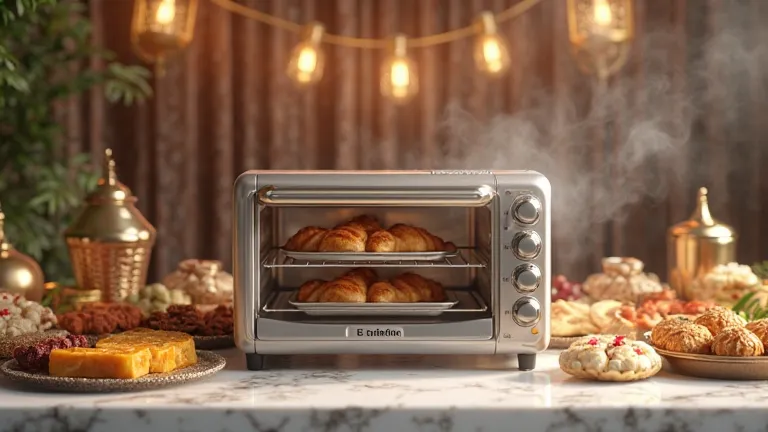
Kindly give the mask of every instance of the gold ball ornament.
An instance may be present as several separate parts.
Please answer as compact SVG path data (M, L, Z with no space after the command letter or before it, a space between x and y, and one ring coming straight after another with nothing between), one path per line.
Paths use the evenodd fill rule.
M16 250L7 240L4 229L4 224L5 216L0 206L0 291L21 295L31 301L40 302L42 298L44 290L44 275L39 265L30 257Z

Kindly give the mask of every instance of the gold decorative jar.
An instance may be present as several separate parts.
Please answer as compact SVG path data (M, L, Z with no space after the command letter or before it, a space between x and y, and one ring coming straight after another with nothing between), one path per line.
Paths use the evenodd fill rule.
M137 293L145 285L149 263L156 236L156 230L144 217L135 206L137 199L126 186L118 181L111 150L107 149L105 153L103 176L99 181L96 190L87 197L85 207L73 223L64 233L78 286L85 290L101 290L102 300L108 302L122 301L129 295Z
M698 193L697 206L690 219L676 224L669 229L667 242L668 268L670 285L680 297L689 301L700 297L690 292L694 287L694 281L706 275L718 265L724 265L735 261L737 239L737 235L733 228L720 222L712 217L708 204L707 189L702 187Z
M36 261L30 257L16 250L6 238L4 225L5 215L0 207L0 291L21 295L26 299L30 301L39 302L42 300L44 289L44 276L40 267Z

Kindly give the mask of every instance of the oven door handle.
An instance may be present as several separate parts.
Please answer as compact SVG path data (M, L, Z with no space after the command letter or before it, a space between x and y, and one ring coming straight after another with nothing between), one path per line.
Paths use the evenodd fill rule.
M467 189L430 188L420 189L360 189L356 188L344 189L285 189L272 186L267 186L258 190L258 200L261 205L270 206L308 206L312 205L333 206L442 206L480 207L490 204L494 196L494 189L485 184L475 188Z

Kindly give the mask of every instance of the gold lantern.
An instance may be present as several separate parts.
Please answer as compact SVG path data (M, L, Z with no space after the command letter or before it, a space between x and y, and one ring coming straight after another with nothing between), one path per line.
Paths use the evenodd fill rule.
M86 290L101 290L103 301L121 301L129 295L136 293L145 286L149 262L156 235L155 229L144 217L135 206L136 199L128 188L117 180L111 149L106 149L102 176L96 190L87 197L85 208L64 234L67 242L75 276L79 288Z
M736 253L737 235L733 228L718 221L712 217L708 204L707 188L700 188L698 194L698 201L697 206L690 219L679 223L671 227L668 231L668 266L670 286L676 291L681 298L695 300L697 296L692 294L691 290L696 280L707 274L718 265L724 265L735 261Z
M569 36L575 60L583 72L597 76L603 80L618 71L627 61L631 41L634 32L633 11L633 5L632 0L568 0L567 4Z
M157 64L161 73L165 58L187 47L193 38L197 7L197 0L135 0L131 31L131 38L134 49L144 61Z
M30 257L16 250L6 238L4 225L5 215L0 207L0 291L7 292L24 296L27 300L40 302L43 296L44 288L44 275L39 265Z

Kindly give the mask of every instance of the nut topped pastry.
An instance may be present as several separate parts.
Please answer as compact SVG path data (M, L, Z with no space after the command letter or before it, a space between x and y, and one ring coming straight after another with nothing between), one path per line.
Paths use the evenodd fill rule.
M764 347L768 346L768 318L764 318L756 321L751 322L746 325L746 329L754 333L763 343Z
M565 372L576 377L601 380L602 381L632 381L644 379L654 375L661 369L661 359L654 349L645 343L627 339L623 336L609 336L605 335L585 337L575 342L566 350L562 352L559 358L560 367Z
M651 341L658 348L670 351L686 353L706 354L710 352L713 337L710 331L705 327L687 320L678 318L669 318L658 325L652 330Z
M721 356L747 357L762 356L765 352L764 346L760 338L745 327L736 326L729 327L721 331L714 339L712 343L712 349L715 354Z
M744 327L747 321L731 310L721 307L716 307L706 311L694 321L697 324L705 326L713 336L716 336L725 328L734 326L739 327Z

